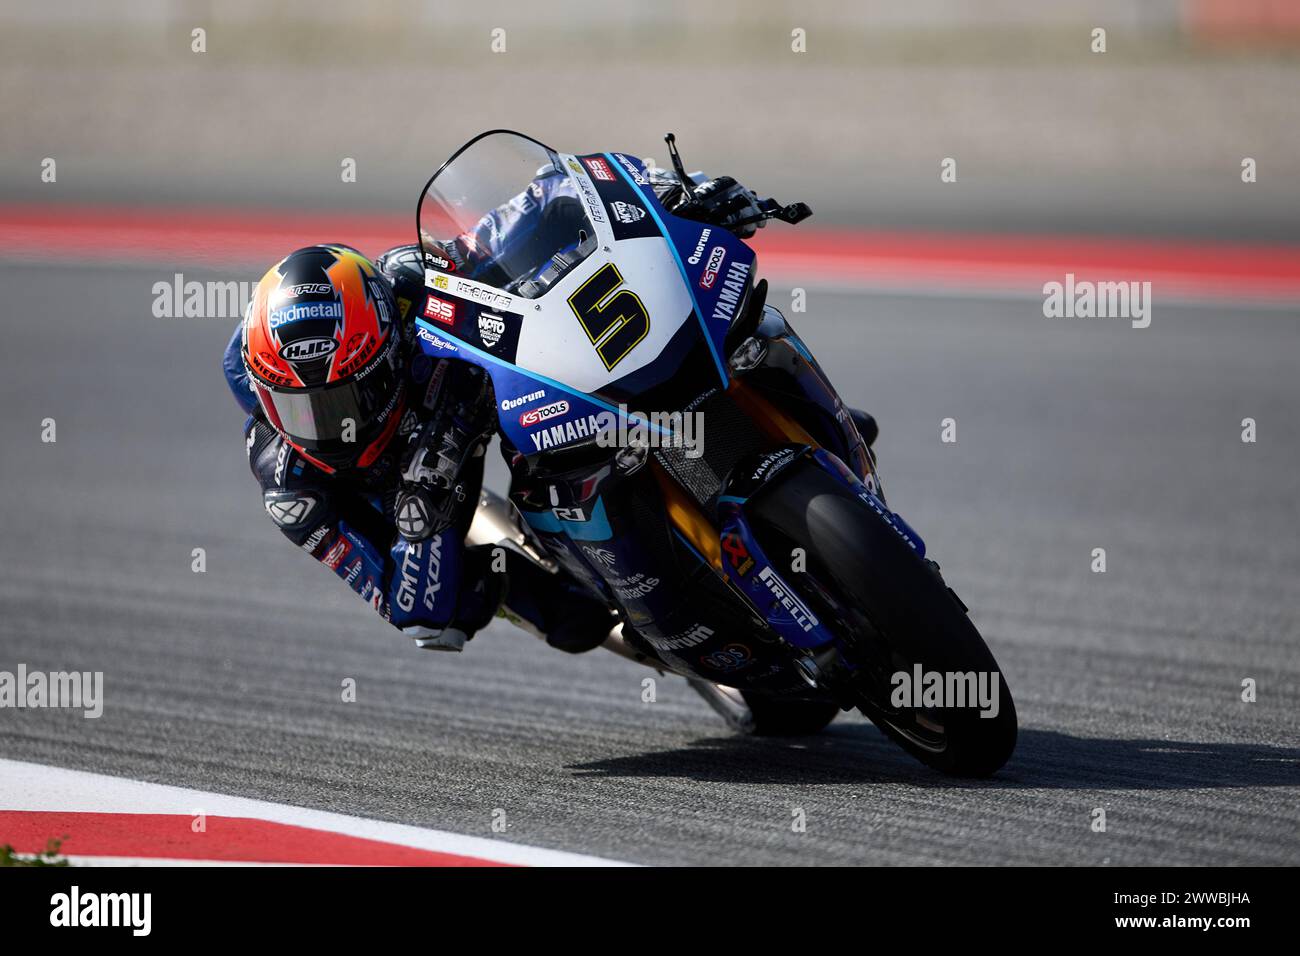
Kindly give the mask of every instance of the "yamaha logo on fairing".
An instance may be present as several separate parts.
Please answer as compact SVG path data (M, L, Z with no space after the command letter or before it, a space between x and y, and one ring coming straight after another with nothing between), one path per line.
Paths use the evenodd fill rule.
M543 451L557 446L602 434L604 430L612 427L614 423L614 416L606 411L551 426L529 435L534 445L535 451Z
M730 323L734 317L738 306L743 299L747 290L749 266L746 262L734 261L727 268L712 316L713 322Z
M293 341L283 346L279 351L280 357L292 362L299 362L315 360L330 356L338 347L338 341L332 338L320 337L312 337Z
M751 480L757 482L766 481L773 475L796 457L799 453L798 449L787 448L782 450L766 454L755 469L751 476Z

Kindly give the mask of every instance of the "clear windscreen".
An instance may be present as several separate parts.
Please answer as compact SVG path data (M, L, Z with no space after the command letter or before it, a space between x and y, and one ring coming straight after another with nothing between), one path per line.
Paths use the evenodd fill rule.
M595 249L597 241L583 204L557 153L518 133L497 132L478 138L456 155L433 179L421 197L418 218L425 267L476 280L527 298L536 298Z

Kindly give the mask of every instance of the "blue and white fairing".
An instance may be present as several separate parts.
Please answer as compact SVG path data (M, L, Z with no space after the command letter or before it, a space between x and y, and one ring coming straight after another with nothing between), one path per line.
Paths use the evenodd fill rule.
M728 327L743 305L752 282L755 252L726 230L673 216L660 204L641 161L625 153L557 154L519 136L542 153L533 183L516 180L503 187L495 211L511 215L514 229L533 228L543 236L534 274L542 274L556 252L578 260L544 282L519 281L521 274L495 285L466 275L490 276L492 269L458 267L431 244L422 206L427 298L417 324L417 336L428 355L454 357L482 366L493 379L502 434L520 451L530 456L581 443L613 423L622 403L636 423L640 414L677 411L703 391L728 382L723 343ZM544 209L534 216L528 202L569 202L563 237L545 238ZM492 243L505 241L499 214L478 220L478 233ZM432 180L426 202L452 165L473 162L474 143ZM580 208L583 222L575 231L571 219ZM453 236L436 235L444 246ZM461 222L462 234L476 231ZM456 203L441 198L445 209Z

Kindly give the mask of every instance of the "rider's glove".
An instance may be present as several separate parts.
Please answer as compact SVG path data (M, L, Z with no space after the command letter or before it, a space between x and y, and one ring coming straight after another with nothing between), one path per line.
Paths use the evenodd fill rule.
M453 417L449 420L432 419L413 435L403 458L400 484L394 504L394 519L400 535L410 541L422 541L449 528L468 493L462 478L465 466L480 449L481 440Z
M756 194L738 183L731 177L722 175L693 188L694 198L682 202L673 211L676 215L728 229L740 238L746 239L754 235L757 228L764 227L765 221L761 219L751 223L744 221L761 214Z

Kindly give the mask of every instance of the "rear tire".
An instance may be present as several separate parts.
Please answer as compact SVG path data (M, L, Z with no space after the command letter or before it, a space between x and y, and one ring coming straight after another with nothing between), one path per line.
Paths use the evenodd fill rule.
M791 576L806 596L829 596L835 605L832 621L855 639L860 708L883 732L924 764L953 775L985 777L1000 769L1012 753L1018 732L1013 700L990 651L932 562L926 562L882 516L810 459L787 466L775 484L746 507L760 544L772 555L787 553L792 546L805 547L808 555L808 573ZM998 674L998 709L995 717L982 717L976 708L894 708L889 701L889 676L919 663L924 671L994 673ZM820 599L814 604L826 610L828 601Z

